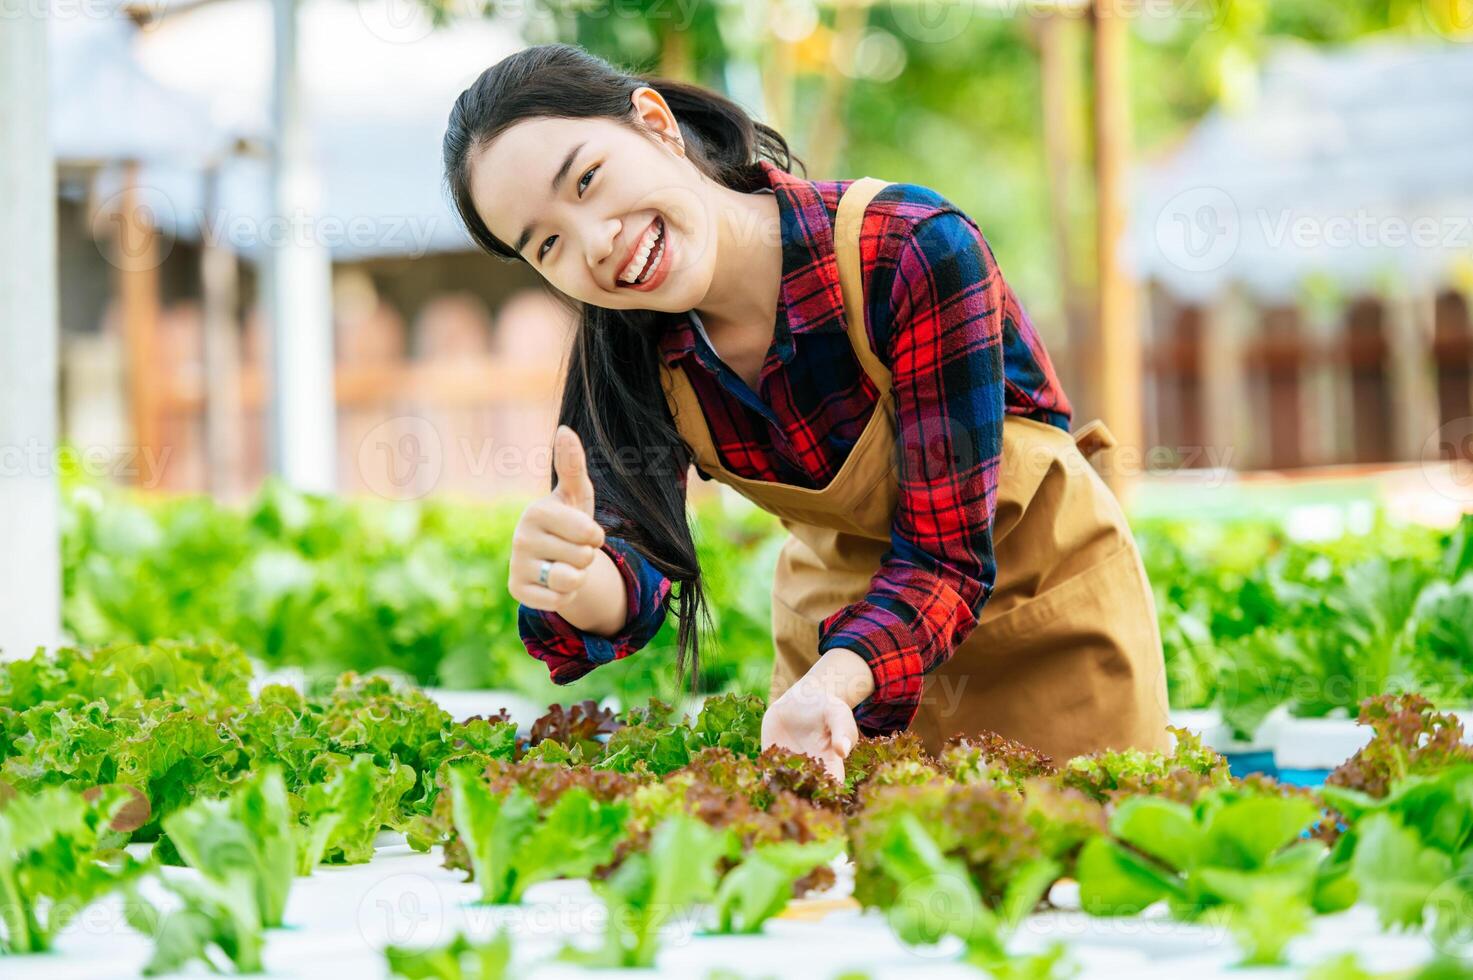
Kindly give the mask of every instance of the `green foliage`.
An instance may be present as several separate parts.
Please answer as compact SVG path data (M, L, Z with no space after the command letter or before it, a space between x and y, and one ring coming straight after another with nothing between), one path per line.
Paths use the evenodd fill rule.
M1467 670L1468 596L1473 583L1465 560L1472 516L1450 533L1417 526L1378 525L1372 532L1330 542L1294 543L1267 520L1239 521L1221 525L1165 520L1137 521L1134 528L1157 598L1172 703L1179 707L1217 706L1239 738L1250 738L1271 709L1286 703L1295 715L1314 717L1351 710L1366 697L1416 690L1445 703L1473 701L1473 675Z
M504 932L487 942L475 942L460 933L444 945L427 949L413 949L390 945L384 950L390 974L412 980L502 980L507 976L512 953L510 936Z
M1327 887L1333 880L1322 865L1325 852L1322 842L1300 838L1320 815L1312 800L1293 796L1264 794L1237 788L1213 788L1199 796L1194 806L1159 797L1139 796L1124 800L1109 818L1109 835L1091 839L1080 854L1078 865L1081 901L1086 911L1099 915L1135 914L1156 901L1165 900L1176 918L1191 922L1214 910L1224 911L1243 948L1247 964L1281 963L1287 942L1306 930L1311 913L1339 906L1341 896Z
M593 885L608 908L607 923L602 946L593 951L566 949L563 957L584 965L611 968L636 968L653 966L658 949L659 927L691 911L695 905L713 897L718 882L718 862L733 850L730 832L717 830L680 813L661 822L651 835L648 849L631 854L610 877Z
M171 844L182 860L200 874L199 894L229 911L242 930L251 922L267 928L281 926L296 865L297 848L295 827L281 770L268 766L241 782L227 797L217 800L201 800L164 818L163 826Z
M484 903L517 903L531 884L556 877L584 877L613 858L615 846L624 833L629 808L624 802L604 803L594 798L586 789L576 787L562 794L548 810L540 813L535 799L519 785L503 795L494 794L484 781L459 767L450 771L454 828L467 852Z
M746 853L740 864L723 877L714 899L717 918L716 933L756 933L761 931L763 923L783 911L793 894L795 884L819 866L831 861L842 851L842 840L830 840L803 844L787 841L757 845Z
M202 962L213 972L227 972L226 965L243 974L263 972L264 934L253 892L254 886L249 874L235 870L219 881L196 881L161 878L157 881L179 901L179 907L164 912L133 891L124 907L128 923L155 941L154 950L142 973L149 976L174 973L193 962Z
M1183 728L1169 727L1176 743L1170 753L1145 752L1134 749L1104 752L1070 759L1061 774L1061 782L1103 802L1114 798L1137 795L1168 795L1190 803L1203 788L1227 783L1228 764L1221 755L1202 745L1200 736Z
M1007 950L1007 941L1020 922L1035 908L1059 874L1060 867L1047 859L1034 859L1018 869L995 908L985 903L963 862L947 856L914 815L903 814L889 825L877 851L879 867L893 885L895 898L886 910L889 922L904 943L933 944L950 935L959 938L965 946L965 960L996 977L1052 977L1060 975L1063 965L1061 945L1034 957L1013 957Z
M50 949L57 934L86 906L138 875L141 866L115 847L123 837L110 827L132 798L118 787L87 797L67 787L48 787L35 794L0 795L0 903L0 953L39 953Z
M1398 779L1381 799L1353 789L1325 786L1324 797L1350 820L1350 827L1335 847L1334 861L1350 869L1362 900L1376 909L1384 926L1396 928L1418 927L1431 920L1435 937L1444 943L1468 936L1473 927L1473 769L1473 761L1446 761L1436 769Z
M300 666L316 690L344 671L390 671L430 686L507 689L544 703L560 699L544 665L527 655L516 628L517 604L505 590L510 538L522 501L472 505L439 500L392 502L304 494L269 480L243 510L201 498L147 498L89 485L71 486L63 497L64 624L82 645L149 644L164 638L234 644L269 666ZM709 506L696 508L699 547L717 624L700 680L703 691L764 689L770 653L767 599L752 584L770 580L778 523L764 512L733 519ZM616 697L625 704L679 693L673 672L616 664L590 673L578 686L592 698ZM658 662L674 649L673 618L640 656Z
M309 784L299 798L298 817L301 825L298 835L296 874L306 876L318 863L363 863L372 857L375 837L381 827L394 823L398 816L399 801L415 782L415 772L393 758L387 768L378 766L371 755L364 753L339 768L331 780Z

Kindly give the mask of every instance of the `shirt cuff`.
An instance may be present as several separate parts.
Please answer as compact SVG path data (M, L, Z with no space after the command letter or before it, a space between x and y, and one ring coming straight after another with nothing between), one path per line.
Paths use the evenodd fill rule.
M529 652L547 664L551 680L558 685L567 684L582 677L598 666L628 656L648 643L663 623L670 584L658 570L622 539L607 534L601 548L612 560L623 581L627 604L626 625L612 637L581 630L556 611L532 609L521 604L518 615L519 631Z
M867 662L873 675L875 691L853 708L856 723L864 735L885 735L907 728L914 718L920 703L927 660L922 656L918 639L909 625L898 615L865 599L839 609L821 622L819 655L837 648L849 649Z

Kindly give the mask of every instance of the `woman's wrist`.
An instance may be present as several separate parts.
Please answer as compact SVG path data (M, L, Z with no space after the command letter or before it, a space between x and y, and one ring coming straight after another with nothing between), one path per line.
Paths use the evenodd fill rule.
M836 697L852 708L870 696L874 690L874 678L868 663L858 654L846 648L833 648L822 655L794 686L803 688L802 694L821 693Z
M628 596L625 581L611 557L599 547L589 568L584 583L558 613L574 627L586 632L606 637L616 635L628 622Z

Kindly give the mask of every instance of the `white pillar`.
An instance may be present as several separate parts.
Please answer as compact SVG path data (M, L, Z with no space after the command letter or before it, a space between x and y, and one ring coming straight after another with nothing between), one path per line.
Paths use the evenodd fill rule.
M23 4L16 16L0 17L0 203L0 657L28 657L38 645L55 646L60 640L61 585L57 480L54 455L57 436L59 330L56 287L55 178L47 125L47 20Z
M298 489L326 492L336 488L336 405L334 387L330 252L318 234L320 187L303 114L304 100L297 64L297 0L274 0L274 136L271 159L271 200L275 225L268 230L262 263L270 329L272 385L270 420L272 470Z

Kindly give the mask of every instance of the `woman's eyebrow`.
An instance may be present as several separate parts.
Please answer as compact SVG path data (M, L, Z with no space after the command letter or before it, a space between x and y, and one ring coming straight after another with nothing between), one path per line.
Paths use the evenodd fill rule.
M551 186L554 196L558 193L562 182L570 171L580 150L585 146L587 141L583 141L574 145L569 151L551 180ZM520 254L532 235L536 223L532 222L526 226L517 240L515 247L515 251Z

